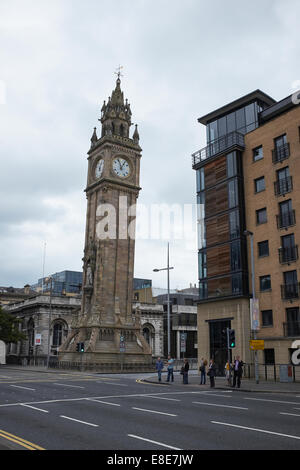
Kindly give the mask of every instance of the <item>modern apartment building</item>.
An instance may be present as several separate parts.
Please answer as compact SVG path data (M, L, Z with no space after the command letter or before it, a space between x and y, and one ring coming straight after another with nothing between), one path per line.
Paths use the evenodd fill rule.
M239 355L249 363L254 362L248 341L252 338L249 303L253 289L251 283L251 254L248 234L253 233L253 251L255 286L255 294L259 301L260 318L257 338L265 340L265 351L259 351L259 363L288 363L290 359L290 348L293 338L300 337L299 294L299 265L297 244L300 234L296 224L300 214L300 163L300 107L293 103L291 95L278 103L259 89L198 119L207 128L207 146L192 155L192 163L197 175L197 201L199 205L199 290L200 300L198 304L198 357L214 357L221 370L227 358L224 330L228 327L236 330L236 347L232 352L233 356Z

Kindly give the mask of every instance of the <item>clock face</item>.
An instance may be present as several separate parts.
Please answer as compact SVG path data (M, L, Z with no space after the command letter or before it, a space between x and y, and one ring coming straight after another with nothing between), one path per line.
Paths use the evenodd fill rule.
M113 170L117 176L121 177L122 178L126 178L130 173L130 167L128 161L120 157L113 160Z
M102 174L104 166L104 160L100 159L97 164L95 170L95 174L96 178L100 178L100 177Z

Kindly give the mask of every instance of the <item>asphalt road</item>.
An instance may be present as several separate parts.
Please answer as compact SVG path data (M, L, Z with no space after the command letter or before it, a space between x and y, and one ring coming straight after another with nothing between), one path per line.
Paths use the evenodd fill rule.
M112 375L51 372L34 372L0 368L0 449L39 450L110 450L113 457L117 451L168 451L173 454L182 450L227 450L231 449L284 450L300 449L300 394L253 393L204 389L195 384L159 384L143 383L138 380L144 375Z

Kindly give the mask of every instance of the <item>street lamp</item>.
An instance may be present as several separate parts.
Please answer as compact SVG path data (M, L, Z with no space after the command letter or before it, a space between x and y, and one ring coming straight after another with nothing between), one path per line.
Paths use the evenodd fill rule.
M51 276L47 279L50 280L50 286L49 303L49 307L48 326L48 343L47 362L47 369L49 368L50 356L50 350L51 346L50 343L51 325L52 307L52 278Z
M251 261L251 265L252 287L252 310L251 314L253 315L253 311L255 299L256 299L255 290L255 277L254 258L253 237L253 232L246 230L245 230L243 235L251 237L250 238L250 245ZM258 385L259 381L258 358L257 350L255 350L255 376L256 382ZM256 329L253 329L253 333L255 341L257 338Z
M165 268L157 269L157 268L152 271L157 272L167 270L167 329L168 349L168 356L171 352L171 348L170 345L171 341L170 336L170 280L169 271L175 267L169 267L169 244L168 242L167 261L167 267Z

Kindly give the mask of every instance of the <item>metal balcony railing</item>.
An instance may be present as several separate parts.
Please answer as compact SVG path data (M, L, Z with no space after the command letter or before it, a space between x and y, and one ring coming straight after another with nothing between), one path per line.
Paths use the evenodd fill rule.
M298 259L298 245L294 245L294 246L283 248L279 248L279 260L281 264L288 263L295 261Z
M286 300L297 299L299 298L299 282L294 282L296 283L293 283L281 285L281 295L282 299Z
M193 167L199 163L207 159L222 153L226 152L235 147L237 147L243 151L245 147L244 140L244 135L236 131L227 134L215 140L208 145L202 149L192 154L192 163Z
M278 180L274 182L274 191L276 196L283 195L292 191L293 189L293 181L291 176Z
M272 159L273 163L277 163L282 161L286 159L290 156L290 147L289 143L286 143L279 147L275 147L272 151Z
M283 327L284 335L285 337L289 337L300 336L300 321L294 321L292 322L287 322L283 323Z
M295 225L295 210L291 210L283 214L276 215L277 222L277 226L279 229L288 227L294 225Z

